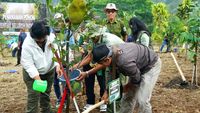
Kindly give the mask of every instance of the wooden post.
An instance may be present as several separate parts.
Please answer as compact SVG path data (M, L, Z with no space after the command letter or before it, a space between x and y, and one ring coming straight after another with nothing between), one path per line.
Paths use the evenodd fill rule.
M172 52L171 51L171 55L177 67L183 81L186 82L186 79L179 65L178 64L176 59Z

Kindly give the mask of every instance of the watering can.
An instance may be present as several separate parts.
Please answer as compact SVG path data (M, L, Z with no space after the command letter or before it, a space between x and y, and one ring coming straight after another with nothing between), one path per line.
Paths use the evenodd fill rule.
M33 90L44 93L46 91L47 87L47 81L45 80L34 80L33 86Z

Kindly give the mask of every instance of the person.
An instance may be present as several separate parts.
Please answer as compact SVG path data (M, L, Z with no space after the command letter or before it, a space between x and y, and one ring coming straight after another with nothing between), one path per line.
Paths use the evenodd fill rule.
M124 91L121 101L121 105L119 113L133 113L135 105L139 105L139 113L152 113L152 111L150 101L153 89L158 78L161 68L161 61L158 55L152 50L145 46L139 44L133 43L123 43L125 44L120 44L112 46L108 46L104 44L94 47L92 51L93 61L103 66L104 68L113 65L111 66L116 67L112 74L113 78L115 76L114 73L115 70L119 70L124 76L128 76L129 80L127 84L123 86L123 93ZM90 76L91 73L94 73L90 70L86 72L81 72L80 76L76 80L79 81L83 80L86 76ZM108 93L106 89L105 92L102 98L103 100L108 101Z
M108 31L109 32L116 35L121 38L122 38L123 41L126 41L127 39L127 32L126 28L123 23L120 19L117 19L117 12L118 10L115 4L113 3L108 3L104 9L105 15L106 13L107 19L102 23L107 27Z
M160 52L162 52L163 49L166 45L167 47L166 52L168 52L169 48L169 42L168 35L167 33L163 40L162 44L160 48Z
M106 73L104 68L103 70L102 70L96 72L98 73L94 73L90 76L86 78L85 79L86 90L87 102L86 106L84 107L84 111L85 110L95 103L94 85L95 81L95 75L96 75L100 88L100 97L102 97L105 90L106 84L107 84L104 80L109 78L105 78ZM122 39L115 35L104 31L106 31L105 29L107 28L103 27L98 27L100 28L97 28L95 32L94 32L90 35L90 39L91 39L94 45L92 46L98 46L96 45L104 43L109 45L113 45L121 43L125 43L124 42ZM93 68L89 64L90 61L91 63L91 56L90 52L88 52L80 63L77 64L73 67L79 67L77 66L78 64L80 68L82 65L83 67L83 71L87 71ZM100 106L100 111L102 112L107 111L107 106L105 104ZM97 67L99 66L94 66Z
M27 35L27 37L24 42L22 46L22 57L21 62L23 69L23 79L26 85L27 89L28 96L27 97L27 106L26 113L38 113L39 109L38 110L38 105L40 105L41 113L52 113L52 111L50 105L50 96L51 89L53 82L53 78L56 68L56 72L58 75L62 75L62 72L60 68L60 65L51 59L55 56L54 55L51 49L53 40L54 40L55 36L54 34L50 33L50 29L46 23L45 21L35 21L30 29L30 35ZM41 93L34 90L33 89L33 84L35 80L46 80L47 82L47 88L45 92L46 93Z
M134 42L135 40L133 36L132 35L128 35L127 41L125 42Z
M18 46L17 59L17 64L15 66L19 65L20 63L21 57L22 45L27 35L25 32L25 29L21 29L20 32L18 39Z
M142 21L135 17L133 17L129 20L129 24L131 31L132 38L133 36L134 38L133 42L139 43L140 44L145 45L145 46L150 48L153 49L151 44L151 40L150 38L151 34L148 30L146 26Z

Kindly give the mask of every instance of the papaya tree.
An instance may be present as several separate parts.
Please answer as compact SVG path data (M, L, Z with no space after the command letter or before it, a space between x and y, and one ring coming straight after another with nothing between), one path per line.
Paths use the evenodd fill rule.
M197 67L197 58L199 54L198 52L200 39L200 26L199 28L200 24L200 5L198 4L197 3L193 9L192 7L192 11L189 13L189 17L187 21L188 25L188 32L183 32L181 36L182 37L184 42L188 43L190 46L189 45L189 50L188 55L193 64L193 71L192 80L192 84L197 85L198 85Z
M169 15L166 5L163 3L156 3L158 4L154 4L152 7L153 20L154 26L153 32L152 36L154 40L161 41L163 37L165 32L166 32L166 28L168 27L168 21Z

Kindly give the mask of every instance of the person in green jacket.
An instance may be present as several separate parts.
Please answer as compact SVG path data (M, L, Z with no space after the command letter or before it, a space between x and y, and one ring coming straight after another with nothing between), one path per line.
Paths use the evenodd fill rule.
M120 19L117 19L117 12L118 10L115 4L113 3L108 3L105 8L104 11L107 17L107 20L102 23L107 27L107 28L109 32L116 35L122 39L124 41L128 40L127 39L127 33L126 28L123 23Z

